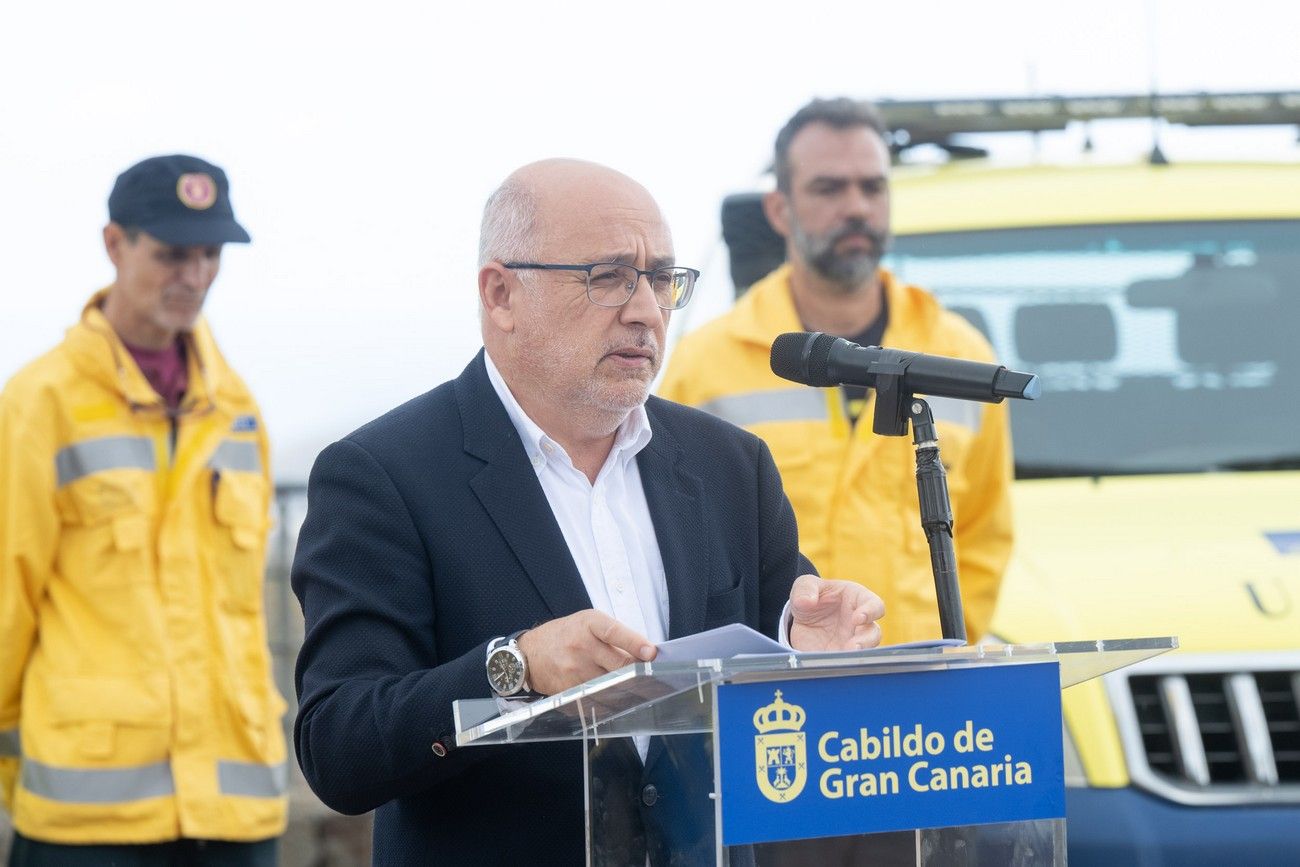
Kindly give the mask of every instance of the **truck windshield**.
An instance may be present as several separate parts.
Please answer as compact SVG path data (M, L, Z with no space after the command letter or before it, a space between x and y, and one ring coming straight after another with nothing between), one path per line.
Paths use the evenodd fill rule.
M885 264L904 280L928 288L987 335L1003 365L1041 374L1042 399L1012 407L1013 437L1019 477L1186 472L1300 466L1300 220L1139 224L957 232L897 237Z

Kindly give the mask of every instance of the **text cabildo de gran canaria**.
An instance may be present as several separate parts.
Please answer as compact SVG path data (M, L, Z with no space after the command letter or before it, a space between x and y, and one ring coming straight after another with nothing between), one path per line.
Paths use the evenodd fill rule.
M901 782L900 772L892 770L859 770L850 774L841 766L887 759L916 758L904 775L911 791L928 792L1031 784L1034 778L1029 762L1015 760L1008 752L995 758L994 732L987 728L975 729L973 721L968 720L947 739L940 731L925 731L920 723L905 735L899 725L887 726L874 735L866 728L860 728L857 737L841 737L838 731L827 731L818 739L817 750L822 760L833 765L822 773L819 785L822 796L832 799L898 794ZM950 744L954 754L962 754L967 760L960 763L944 755Z

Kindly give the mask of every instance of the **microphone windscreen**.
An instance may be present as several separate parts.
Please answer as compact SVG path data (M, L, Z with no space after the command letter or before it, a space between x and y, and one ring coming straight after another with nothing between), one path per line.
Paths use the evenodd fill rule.
M772 371L782 378L816 387L833 386L839 384L828 375L829 354L836 338L825 333L792 332L779 335L772 344L770 362Z
M830 387L840 385L839 381L829 374L829 359L831 351L838 338L828 334L818 332L808 351L806 383L817 387Z
M805 347L813 336L805 332L791 332L778 335L772 343L770 355L771 370L779 377L798 382L803 382L806 371L804 365Z

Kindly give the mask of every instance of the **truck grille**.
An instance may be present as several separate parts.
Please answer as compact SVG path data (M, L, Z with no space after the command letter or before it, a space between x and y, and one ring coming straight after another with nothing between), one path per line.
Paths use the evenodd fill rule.
M1108 676L1106 684L1116 711L1131 777L1136 785L1178 802L1190 804L1300 803L1300 655L1290 653L1242 658L1181 656L1154 660Z

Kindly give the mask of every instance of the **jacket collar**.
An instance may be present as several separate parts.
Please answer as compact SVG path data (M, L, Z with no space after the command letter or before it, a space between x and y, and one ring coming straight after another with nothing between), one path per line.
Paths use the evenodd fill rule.
M489 380L485 365L485 353L482 349L453 383L462 425L464 451L485 464L470 480L470 487L506 541L544 601L553 618L563 617L592 606L575 562L526 453L523 442Z
M512 393L490 355L484 351L483 357L490 384L524 444L526 453L535 460L548 461L546 445L550 444L562 449L563 447L541 428L526 412ZM633 458L652 438L652 431L644 405L635 408L618 428L609 458L624 462Z
M769 347L775 336L782 333L803 330L793 299L790 283L790 265L784 264L754 284L737 302L729 319L734 333L739 339Z
M685 451L660 413L664 401L651 396L645 407L656 435L637 457L639 471L663 563L669 600L669 639L678 638L698 632L704 623L710 565L703 482L688 470L684 460Z
M453 384L462 422L464 451L485 463L469 484L523 567L555 618L593 607L575 563L527 455L523 441L488 377L485 351L480 351ZM659 412L660 400L651 397L645 407L653 437L637 456L638 468L664 566L669 599L669 638L696 633L703 623L707 584L700 576L707 575L707 525L704 519L702 482L683 467L683 449Z
M470 486L528 575L554 618L593 607L580 574L526 454L523 441L487 374L485 351L481 350L453 384L462 423L464 451L484 462L483 468L470 479ZM669 600L669 639L698 632L704 621L707 593L708 551L702 482L683 467L683 450L660 411L661 399L650 397L645 407L649 424L656 434L636 457L663 564ZM663 743L656 737L648 749L646 768L654 766L664 754Z
M669 640L700 632L704 624L711 564L703 485L700 479L689 470L684 460L685 451L661 413L665 401L652 396L645 407L657 434L638 456L638 467L662 558L669 601ZM646 774L650 773L667 753L662 738L651 738L645 761Z
M68 330L66 340L74 363L83 374L117 393L135 410L165 414L167 410L162 398L156 393L103 313L102 304L109 290L103 289L93 295L83 309L80 321ZM186 344L189 383L177 415L201 414L212 410L221 397L229 377L205 320L200 318L192 331L182 334Z
M740 339L770 347L775 335L787 332L804 330L795 307L790 282L791 269L788 262L757 282L737 301L731 319L732 332ZM940 312L937 302L927 293L900 280L887 269L881 268L879 272L890 312L890 317L883 343L895 348L905 348L917 344L917 336L931 331Z

